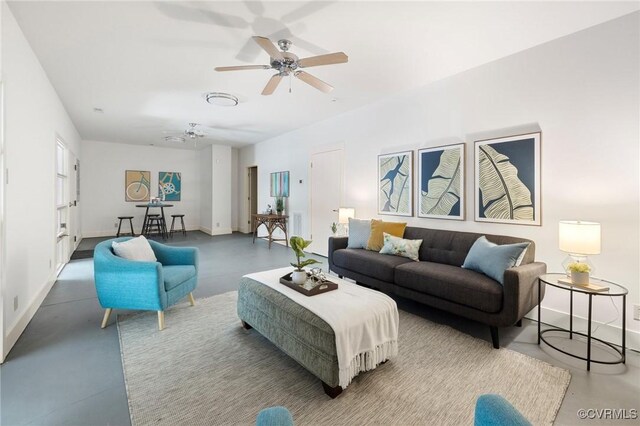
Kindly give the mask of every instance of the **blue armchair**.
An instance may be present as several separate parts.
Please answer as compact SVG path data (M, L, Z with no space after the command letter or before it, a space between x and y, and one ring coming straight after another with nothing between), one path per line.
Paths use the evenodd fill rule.
M101 327L105 329L112 309L157 310L159 330L164 330L164 310L188 295L192 307L195 303L192 293L197 284L198 266L198 248L180 247L171 247L149 240L158 262L132 261L116 256L112 249L112 241L123 242L131 237L123 237L100 242L94 249L94 273L97 296L102 307L106 309Z
M474 426L531 426L531 424L525 417L502 396L495 394L485 394L479 396L476 402Z

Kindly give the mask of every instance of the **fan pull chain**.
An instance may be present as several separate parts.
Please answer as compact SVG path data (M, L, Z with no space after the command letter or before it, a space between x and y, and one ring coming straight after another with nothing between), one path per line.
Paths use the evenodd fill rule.
M289 74L290 79L289 80L289 93L292 93L292 76L293 75Z

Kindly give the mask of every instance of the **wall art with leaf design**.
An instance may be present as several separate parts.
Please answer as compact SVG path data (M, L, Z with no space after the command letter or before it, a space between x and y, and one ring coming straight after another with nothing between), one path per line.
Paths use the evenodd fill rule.
M540 154L541 132L527 134L480 141L475 141L475 221L531 225L541 225L540 174Z
M397 153L380 155L378 157L378 214L382 214L406 216L413 216L413 207L412 203L413 191L413 151L406 151Z
M465 145L461 143L452 145L421 149L418 152L418 217L460 220L464 220L465 205L464 198L465 152Z

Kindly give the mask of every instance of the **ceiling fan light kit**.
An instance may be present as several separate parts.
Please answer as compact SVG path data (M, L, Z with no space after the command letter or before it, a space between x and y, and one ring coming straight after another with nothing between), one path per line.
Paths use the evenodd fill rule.
M239 102L238 98L232 94L220 92L211 92L205 94L205 98L208 103L213 105L220 106L230 107L237 106Z
M166 136L165 139L166 142L171 143L184 143L186 139L184 137L178 136Z
M283 77L292 76L297 78L315 88L325 93L331 92L333 87L314 76L298 69L326 65L344 63L348 62L348 56L343 52L338 52L300 59L294 54L288 51L293 42L285 39L278 40L279 50L271 40L265 37L257 36L253 36L253 40L264 50L270 55L270 65L257 65L216 67L215 70L219 72L229 71L263 69L273 69L279 72L272 76L262 92L263 95L271 95L275 90Z

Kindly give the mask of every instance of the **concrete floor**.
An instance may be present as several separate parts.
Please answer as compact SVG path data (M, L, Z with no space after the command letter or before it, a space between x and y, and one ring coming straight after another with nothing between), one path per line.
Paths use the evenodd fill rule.
M129 425L130 421L121 363L118 336L113 314L109 327L100 330L102 311L97 300L92 279L93 271L92 258L70 262L61 273L58 280L0 369L0 424L8 425ZM501 345L571 371L572 379L556 421L560 425L581 424L640 424L636 421L621 421L579 420L577 414L578 409L599 408L619 408L640 410L640 357L638 353L627 351L627 365L607 366L595 365L588 374L583 363L536 344L536 324L525 319L523 328L500 329ZM284 246L276 245L269 251L263 239L252 245L250 236L239 234L212 237L199 232L189 232L186 237L176 236L169 244L180 246L197 246L200 250L201 268L199 286L194 294L200 298L235 290L241 276L250 272L288 265L292 255ZM471 335L490 341L488 327L405 300L397 300L399 307L433 321L446 324ZM86 239L78 249L92 248L101 239Z

